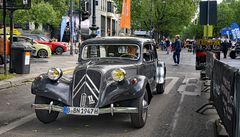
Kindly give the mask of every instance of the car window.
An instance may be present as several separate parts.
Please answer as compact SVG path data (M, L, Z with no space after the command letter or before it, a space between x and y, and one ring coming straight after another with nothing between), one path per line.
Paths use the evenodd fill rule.
M42 36L41 37L40 36L41 40L45 41L49 41L51 40L46 37Z
M135 60L139 58L140 54L140 50L139 46L135 45L85 45L82 51L82 57L83 59L100 58L120 58L133 59Z
M145 44L143 48L143 60L148 62L149 61L153 61L154 54L153 56L154 53L153 48L154 47L150 44Z

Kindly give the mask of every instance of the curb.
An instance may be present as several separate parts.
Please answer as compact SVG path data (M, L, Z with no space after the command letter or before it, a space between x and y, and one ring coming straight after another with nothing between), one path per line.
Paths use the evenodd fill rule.
M16 77L6 80L0 81L0 90L1 90L13 87L20 86L33 81L33 79L43 73L37 73L35 74L27 74L23 76ZM64 68L63 70L64 74L71 74L73 71L75 67L71 67L69 68Z

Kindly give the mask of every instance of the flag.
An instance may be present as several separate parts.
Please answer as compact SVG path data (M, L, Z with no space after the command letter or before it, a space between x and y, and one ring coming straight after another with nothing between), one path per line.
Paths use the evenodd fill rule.
M123 29L126 28L126 29L130 29L130 15L131 17L130 8L130 0L123 0L122 12L121 17L120 27Z

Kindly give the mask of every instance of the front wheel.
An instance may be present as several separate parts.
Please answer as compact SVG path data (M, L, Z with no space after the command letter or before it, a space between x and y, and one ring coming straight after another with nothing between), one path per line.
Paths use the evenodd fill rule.
M59 112L53 111L50 112L50 114L48 110L39 110L35 109L35 112L38 119L42 122L46 124L46 123L50 123L56 120L58 116ZM51 100L45 97L37 96L35 98L35 104L50 104Z
M40 49L37 54L37 57L42 58L47 58L48 56L48 52L44 49Z
M145 124L147 119L148 111L148 94L146 90L145 91L144 96L137 99L137 102L136 102L138 110L138 113L132 113L131 116L131 122L133 127L138 128L142 128Z
M165 83L161 84L157 84L156 86L156 90L157 94L161 94L164 93L165 89Z
M61 55L64 51L62 47L58 47L55 49L55 53L58 55Z

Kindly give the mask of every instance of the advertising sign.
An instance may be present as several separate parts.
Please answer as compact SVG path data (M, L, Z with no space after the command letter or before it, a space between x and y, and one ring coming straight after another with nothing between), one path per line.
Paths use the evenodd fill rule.
M231 24L231 31L233 36L233 40L240 40L240 30L238 24L234 22L234 23Z

